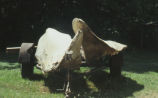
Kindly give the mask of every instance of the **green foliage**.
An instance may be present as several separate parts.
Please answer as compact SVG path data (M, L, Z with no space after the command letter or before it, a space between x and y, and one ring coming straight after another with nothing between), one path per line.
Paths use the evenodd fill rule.
M72 27L71 22L74 17L79 17L86 21L89 25L97 34L99 36L105 39L110 39L120 41L128 44L133 46L142 47L142 48L152 46L153 48L157 47L158 41L158 27L157 29L158 21L158 1L156 0L117 0L45 0L31 1L9 0L0 0L0 6L1 11L0 14L0 28L1 26L0 33L0 47L4 48L5 46L18 44L24 41L30 41L37 42L38 38L44 33L47 27L52 27L59 30L69 34L73 35Z

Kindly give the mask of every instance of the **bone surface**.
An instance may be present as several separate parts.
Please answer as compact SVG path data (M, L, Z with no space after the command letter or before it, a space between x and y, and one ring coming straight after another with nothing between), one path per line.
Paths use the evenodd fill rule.
M98 60L104 56L109 55L115 55L117 54L126 48L127 48L127 46L123 44L113 41L106 41L98 37L83 20L78 18L74 18L72 22L72 26L74 33L78 32L78 30L81 30L83 33L83 44L82 42L83 49L85 53L85 56L87 63L92 64L94 64L98 62Z
M37 49L35 55L35 56L37 59L37 63L41 66L42 70L47 71L49 71L53 66L57 66L58 62L59 62L63 59L62 58L69 47L72 40L70 35L62 33L54 29L50 28L48 28L45 33L41 36L38 42Z
M81 63L80 47L81 47L83 37L83 33L81 32L76 33L73 39L70 36L70 35L62 33L54 29L50 28L48 28L45 33L41 36L38 42L37 49L35 54L36 60L37 58L38 67L40 67L41 68L43 72L47 72L54 71L58 68L68 68L72 69L75 68L79 68L79 66ZM64 59L68 57L70 58L66 59Z

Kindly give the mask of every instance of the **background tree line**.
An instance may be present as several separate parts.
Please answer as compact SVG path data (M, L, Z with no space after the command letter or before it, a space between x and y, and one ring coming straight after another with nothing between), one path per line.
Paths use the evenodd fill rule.
M158 48L158 0L0 0L0 51L5 49L5 47L10 46L17 46L24 42L33 42L37 43L39 38L45 31L46 27L51 27L63 32L73 35L71 23L73 18L77 17L81 18L87 22L94 32L100 37L107 40L113 40L121 42L128 44L130 48L134 47L144 49L153 48Z

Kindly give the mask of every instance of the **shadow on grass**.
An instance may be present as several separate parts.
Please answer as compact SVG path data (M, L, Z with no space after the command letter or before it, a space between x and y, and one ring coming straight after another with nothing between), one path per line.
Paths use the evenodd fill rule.
M89 80L93 82L96 87L97 89L98 87L98 92L95 92L89 95L93 95L96 98L101 98L105 97L110 98L125 98L129 96L132 96L134 92L141 90L145 87L144 86L139 84L135 81L129 78L122 76L119 78L113 78L109 77L108 73L107 73L103 71L100 71L96 72L92 74L88 77Z
M46 79L43 74L37 74L35 73L31 76L24 79L29 79L31 81L36 81L45 80Z
M151 51L153 52L149 51L135 51L137 52L132 53L134 52L130 53L132 52L127 53L124 57L124 65L126 66L123 66L123 70L125 71L132 72L140 73L151 72L149 71L154 72L158 72L158 54L155 50L155 52Z
M12 66L0 66L0 70L9 70L16 69L20 68L20 65L15 65L17 66L10 64L8 64Z
M66 76L67 73L65 72L58 72L60 73L55 73L51 74L46 78L45 82L45 86L47 86L50 90L52 93L57 93L64 92L64 85L66 85L66 79L67 81ZM81 74L77 74L79 73L72 72L71 75L71 79L72 87L71 85L72 89L71 87L72 90L74 86L73 86L75 82L75 85L87 87L86 85L86 81L83 79L83 75ZM74 82L74 80L77 80L80 79L80 81ZM77 87L74 88L75 90L78 89L78 87L76 88Z
M139 73L152 72L158 72L158 62L157 64L149 63L151 64L147 63L145 64L133 64L124 66L123 70L125 71Z
M117 78L113 79L109 77L109 74L104 71L97 71L97 72L87 75L85 75L81 73L73 73L72 75L71 88L73 98L74 96L78 98L85 98L89 97L100 98L124 98L130 96L132 96L134 92L141 90L145 87L144 86L139 84L135 81L129 78L121 76L120 78L116 79ZM46 79L45 82L45 86L46 86L50 89L51 93L61 93L61 91L64 92L62 89L63 88L64 80L64 74L63 74L59 73L61 74L51 76Z
M0 70L8 70L17 69L21 67L19 66L21 65L17 64L18 60L18 55L16 54L10 54L10 55L5 53L1 53L3 54L0 54Z
M18 56L20 55L16 54L11 54L1 53L0 56L0 62L4 62L13 63L17 63L18 61Z

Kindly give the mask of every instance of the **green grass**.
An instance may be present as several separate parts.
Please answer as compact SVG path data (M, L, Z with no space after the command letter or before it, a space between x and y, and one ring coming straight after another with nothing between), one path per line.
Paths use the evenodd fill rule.
M84 68L82 67L80 72L76 71L77 72L73 72L72 79L72 93L74 97L85 98L154 98L158 97L158 53L152 52L142 51L144 52L139 51L135 52L130 52L125 54L124 60L125 60L122 73L122 77L119 79L111 79L109 76L109 69L103 70L97 70L92 73L85 75L82 73L91 69L89 68ZM63 84L63 74L57 74L50 76L43 76L40 70L37 70L36 67L34 71L35 73L34 78L30 79L25 79L21 78L20 70L20 66L17 62L17 55L12 55L0 54L0 98L63 98L64 96L64 92L55 90L62 88Z

